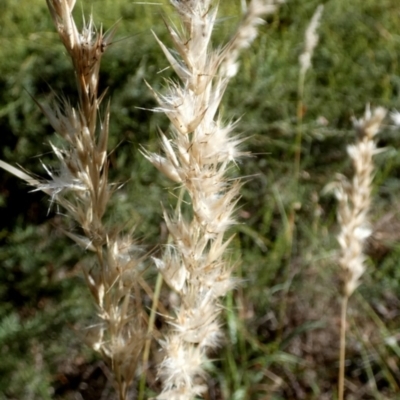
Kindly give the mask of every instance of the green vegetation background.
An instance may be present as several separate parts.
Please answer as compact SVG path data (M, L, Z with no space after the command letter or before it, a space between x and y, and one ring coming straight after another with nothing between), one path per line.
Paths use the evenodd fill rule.
M299 55L303 49L304 32L319 2L312 0L288 0L260 31L259 39L242 57L240 72L230 85L221 111L227 120L240 117L238 128L248 139L244 146L255 155L241 162L234 173L248 177L242 193L232 259L242 259L236 274L243 282L227 299L223 317L227 340L210 369L208 399L335 399L338 345L338 293L335 200L321 192L337 173L352 173L344 148L354 140L350 117L362 115L366 102L400 110L400 5L398 0L326 0L312 68L306 76L301 127L297 118ZM83 343L84 327L95 321L95 312L79 270L79 263L91 261L59 231L69 223L41 192L29 193L31 188L0 170L0 399L113 399L105 365ZM155 104L144 79L162 92L165 78L171 74L150 30L154 31L168 44L162 17L172 11L169 5L143 5L125 0L78 1L76 16L93 12L94 20L108 29L119 19L117 37L105 56L101 74L103 88L109 87L108 95L111 100L111 179L125 184L114 197L109 220L130 227L137 224L137 233L148 247L158 244L164 230L159 203L173 199L170 183L163 179L139 153L140 146L157 150L157 127L168 129L166 117L149 111ZM379 140L388 150L377 157L376 189L372 216L375 232L369 246L368 270L358 293L350 300L347 381L349 399L400 399L400 317L399 218L400 169L399 132L387 124ZM54 166L48 140L56 141L53 131L30 96L46 103L52 91L76 99L72 67L59 41L43 0L0 0L0 158L44 177L40 161ZM226 39L237 24L240 2L222 0L215 44ZM303 133L300 179L294 177L295 137L300 128ZM149 394L158 389L153 370L148 375ZM154 279L154 267L149 265L149 280ZM168 305L167 290L161 299Z

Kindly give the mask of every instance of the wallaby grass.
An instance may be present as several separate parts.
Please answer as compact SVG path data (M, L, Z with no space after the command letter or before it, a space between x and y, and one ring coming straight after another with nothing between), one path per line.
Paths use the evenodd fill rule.
M261 30L259 38L241 60L241 70L228 89L222 110L226 118L242 116L239 128L250 137L245 146L256 156L239 164L240 174L253 177L243 186L239 215L243 223L236 227L232 253L243 260L237 273L244 283L225 300L226 344L215 356L217 363L210 367L209 399L334 399L338 366L339 305L338 296L335 200L320 193L336 172L351 173L344 147L354 139L349 117L362 114L366 101L392 109L399 108L400 77L399 8L396 0L369 1L327 1L319 30L320 41L305 81L302 160L298 192L292 177L295 150L298 62L305 30L319 2L289 1ZM52 208L47 217L48 205L42 194L27 194L26 186L0 171L0 265L0 399L69 399L80 394L84 399L97 398L108 390L102 366L74 332L92 320L89 295L75 266L82 253L56 230L61 221ZM111 103L111 179L126 183L113 200L110 215L115 222L137 224L140 234L149 244L156 244L164 230L159 205L175 198L166 189L170 186L137 151L140 143L150 150L157 149L157 126L167 127L166 118L135 107L152 108L154 101L142 79L162 90L164 74L156 74L167 65L148 28L164 38L161 7L137 5L122 0L85 2L84 15L93 10L95 21L102 21L107 29L122 16L115 40L126 38L112 46L103 62L101 74L102 85L110 87ZM351 302L349 312L347 387L351 398L397 399L399 391L399 324L400 271L397 265L399 253L397 225L400 159L398 155L398 133L388 128L381 134L380 145L390 149L377 157L374 200L371 218L375 224L392 213L394 217L383 225L384 238L376 238L361 286ZM52 132L27 92L45 102L51 87L69 96L74 90L74 78L42 1L5 1L0 4L0 123L2 127L0 158L43 175L37 155L51 166L47 142ZM223 4L220 13L223 18L215 34L225 38L238 13ZM296 227L290 249L287 233L291 207L295 201L302 205L296 213ZM148 386L158 385L150 372ZM170 296L165 292L161 299L167 306ZM326 118L328 125L318 123L318 117ZM75 10L79 22L80 5Z

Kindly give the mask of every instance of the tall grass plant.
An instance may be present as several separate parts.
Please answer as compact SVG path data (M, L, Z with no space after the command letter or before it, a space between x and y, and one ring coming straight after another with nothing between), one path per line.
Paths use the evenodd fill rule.
M303 49L304 32L319 2L293 1L282 6L263 28L227 90L222 109L227 119L242 116L238 130L250 137L245 146L256 156L239 164L241 175L252 177L243 188L239 211L240 224L233 228L232 254L243 259L236 275L243 283L224 302L225 340L214 366L208 366L207 396L218 399L297 398L331 399L335 395L338 366L338 316L337 247L333 232L337 231L334 199L321 196L321 190L336 172L351 173L345 153L346 144L355 141L349 117L362 114L366 101L394 110L399 104L398 4L394 0L376 1L326 1L319 31L320 37L304 87L302 152L297 195L293 190L293 145L296 132L298 57ZM93 313L77 266L82 252L59 234L60 218L39 193L27 194L26 186L0 171L1 186L0 311L1 368L0 389L1 397L24 399L112 397L104 364L85 348L75 333L93 321ZM147 79L157 91L163 91L163 74L157 74L167 65L150 32L151 27L165 44L169 42L160 15L169 8L120 2L96 2L83 4L85 16L93 10L95 21L102 21L108 30L120 16L116 40L103 61L102 84L111 94L110 157L110 179L125 184L110 203L108 214L118 226L129 220L146 243L156 244L165 231L159 205L176 201L168 181L159 175L145 159L132 150L140 144L153 153L158 147L158 129L167 130L168 120L147 110L157 105L142 80ZM347 350L346 385L348 396L395 399L399 390L398 362L399 296L396 235L399 161L397 131L384 127L379 140L388 150L376 158L375 201L371 219L373 234L367 245L367 272L350 305ZM1 8L0 87L1 158L12 164L18 163L39 176L44 174L37 157L50 167L54 166L46 142L52 131L29 95L46 104L50 88L74 99L74 78L42 2L3 1ZM227 39L231 26L239 21L240 2L233 8L222 3L216 33L216 41ZM300 202L291 247L287 240L287 226L293 201ZM148 397L160 391L152 367L147 376ZM173 299L163 290L159 302L167 307ZM284 292L287 308L280 322L278 313ZM82 16L80 6L74 11L78 22ZM144 295L145 304L151 308L151 297ZM151 270L147 279L156 279ZM161 329L161 318L155 324Z

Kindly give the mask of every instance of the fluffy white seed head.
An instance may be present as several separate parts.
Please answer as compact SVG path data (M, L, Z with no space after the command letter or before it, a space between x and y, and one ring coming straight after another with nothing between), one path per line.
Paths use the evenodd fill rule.
M354 125L358 135L357 143L348 146L347 151L354 167L354 175L351 183L342 176L336 186L335 194L339 203L338 210L338 220L342 229L338 236L338 241L341 248L340 264L342 271L343 288L345 296L349 297L359 285L361 277L365 270L364 243L371 233L368 217L371 199L371 188L373 176L373 156L378 153L374 137L378 133L386 113L384 108L377 108L372 111L367 105L364 117L358 120L354 119Z
M305 33L305 43L304 50L299 57L299 61L301 69L301 74L305 75L306 71L311 67L311 60L315 49L318 43L319 39L317 32L321 19L324 6L323 5L319 5L316 10Z

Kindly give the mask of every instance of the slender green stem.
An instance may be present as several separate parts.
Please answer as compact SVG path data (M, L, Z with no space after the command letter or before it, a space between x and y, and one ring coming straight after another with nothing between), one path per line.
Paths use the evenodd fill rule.
M291 257L293 248L293 238L295 229L297 208L300 204L299 183L301 156L302 134L303 110L304 89L305 79L305 72L300 71L298 83L297 120L296 134L294 152L294 169L293 173L294 181L294 188L293 192L296 196L292 202L285 228L286 232L287 245L289 257ZM290 287L290 284L285 284L285 288L279 312L279 337L282 337L283 331L283 320L287 309L288 295ZM284 273L284 282L287 283L290 278L289 261L286 265Z
M338 386L338 400L344 400L344 387L345 367L345 363L346 331L346 327L348 296L344 295L342 299L341 316L341 321L340 344L340 363L339 367Z
M285 267L283 271L283 280L284 284L283 289L283 296L282 294L283 301L280 302L279 313L279 323L278 336L282 341L284 330L284 324L285 316L287 311L289 292L291 285L291 278L290 261L292 257L293 249L293 240L295 225L296 212L295 208L295 204L292 204L287 220L286 218L285 235L286 241L285 246L287 249L288 258Z
M371 359L370 355L376 350L372 348L368 348L371 344L367 343L367 342L361 333L356 324L353 324L359 341L362 345L360 348L360 350L363 360L365 370L368 377L368 381L372 391L374 392L374 396L376 400L381 400L382 397L377 386L376 378L371 364Z
M296 196L292 202L285 229L286 229L287 246L289 257L291 257L293 246L293 238L296 221L296 214L297 208L300 202L299 186L299 182L301 158L302 133L303 111L304 88L305 80L305 72L300 71L298 82L297 120L296 134L294 152L294 169L293 173L294 181L294 188L293 192ZM290 284L286 284L285 287L279 313L279 337L281 337L283 332L283 319L287 309L288 295ZM288 262L285 268L284 275L284 281L287 283L290 278L290 271L289 267L290 263Z
M301 157L301 150L303 129L302 125L303 121L304 105L304 93L305 77L305 73L300 72L298 83L298 90L297 113L297 123L295 145L295 156L294 175L296 183L296 191L297 189L300 171Z
M143 400L146 386L147 367L149 358L152 336L158 304L162 286L163 280L162 275L160 272L157 277L157 279L153 299L152 307L149 320L147 336L143 353L142 364L143 362L143 372L140 379L139 386L138 400Z

